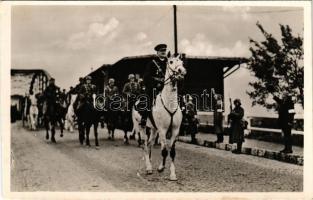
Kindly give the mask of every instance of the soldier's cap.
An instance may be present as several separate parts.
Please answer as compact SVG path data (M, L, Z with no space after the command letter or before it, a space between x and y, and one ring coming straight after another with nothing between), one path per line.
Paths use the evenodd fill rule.
M129 74L128 76L128 80L129 79L135 78L135 75L133 74Z
M165 44L159 44L157 45L156 45L154 49L155 51L159 51L166 50L167 49L167 45Z
M109 82L115 82L115 79L111 78L110 77Z
M84 79L88 80L92 80L91 76L86 76L86 78Z
M236 99L235 98L234 103L239 103L241 106L241 100L240 99Z
M49 82L50 81L55 81L55 79L54 78L50 78Z

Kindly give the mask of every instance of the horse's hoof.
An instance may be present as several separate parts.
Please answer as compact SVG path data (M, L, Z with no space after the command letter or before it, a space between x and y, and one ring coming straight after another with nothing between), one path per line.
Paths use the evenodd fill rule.
M163 172L165 168L166 167L160 167L156 170L160 173Z
M146 170L146 174L149 175L153 174L153 171L151 170Z
M96 146L95 149L98 150L101 148L98 146Z
M61 134L60 137L63 137L63 134Z
M177 181L178 180L176 176L177 175L173 176L170 176L170 179L168 180L173 181Z
M56 143L56 140L55 139L51 139L52 144L53 143Z
M47 134L46 136L46 140L49 140L49 136Z

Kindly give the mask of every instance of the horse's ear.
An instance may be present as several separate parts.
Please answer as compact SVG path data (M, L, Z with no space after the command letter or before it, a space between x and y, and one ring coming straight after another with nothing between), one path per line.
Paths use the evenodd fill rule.
M167 55L168 58L172 57L171 56L171 52L169 51Z

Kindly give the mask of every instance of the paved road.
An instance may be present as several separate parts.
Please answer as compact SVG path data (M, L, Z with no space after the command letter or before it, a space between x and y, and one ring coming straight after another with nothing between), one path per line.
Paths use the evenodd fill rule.
M70 133L66 132L64 138L56 137L58 144L53 144L44 140L45 134L43 130L34 132L28 131L17 124L12 124L12 148L11 153L12 157L11 184L11 191L138 191L191 192L254 191L302 191L303 173L303 167L295 165L246 155L235 155L229 152L201 147L183 143L177 143L177 151L176 166L178 181L174 182L169 181L169 165L161 175L155 169L153 175L146 175L142 149L137 147L135 141L131 141L131 145L124 145L122 139L111 141L107 140L107 135L104 129L100 130L100 149L96 150L94 146L90 148L79 145L77 133ZM159 146L153 148L152 159L154 170L161 159Z

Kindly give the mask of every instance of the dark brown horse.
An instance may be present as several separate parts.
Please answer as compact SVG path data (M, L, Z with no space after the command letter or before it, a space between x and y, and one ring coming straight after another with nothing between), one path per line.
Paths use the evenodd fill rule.
M83 145L85 140L85 144L90 147L90 138L89 140L90 129L93 124L94 127L95 145L97 148L99 147L98 134L97 130L101 115L101 111L96 110L92 102L85 100L78 99L78 105L75 109L75 113L77 117L78 126L79 134L79 141L81 145Z
M55 136L55 130L57 123L59 124L61 133L59 137L63 137L64 123L63 119L63 115L65 111L66 108L63 107L57 99L57 101L45 100L43 104L43 119L46 131L46 137L47 141L49 138L49 130L51 133L51 142L56 143Z

